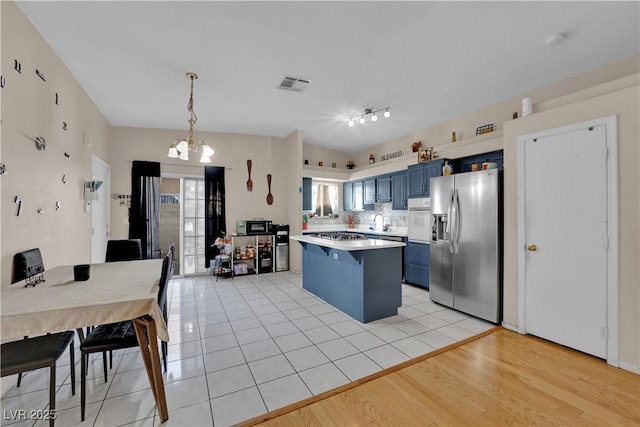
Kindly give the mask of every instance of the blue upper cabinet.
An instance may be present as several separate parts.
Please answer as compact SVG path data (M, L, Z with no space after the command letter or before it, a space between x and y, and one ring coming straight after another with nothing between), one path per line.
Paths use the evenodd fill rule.
M370 179L363 180L364 190L364 197L363 201L364 205L376 203L376 181L375 177Z
M407 193L406 189L407 173L403 172L391 176L392 200L392 210L407 210Z
M444 165L444 161L450 159L439 159L431 161L409 166L407 173L407 198L430 197L430 179L442 175L442 168Z
M392 195L391 176L384 176L376 178L376 201L380 203L386 203L392 201Z
M353 182L345 182L343 185L343 211L353 211L354 209L353 186Z
M303 205L302 209L305 211L309 211L312 210L312 178L303 178Z

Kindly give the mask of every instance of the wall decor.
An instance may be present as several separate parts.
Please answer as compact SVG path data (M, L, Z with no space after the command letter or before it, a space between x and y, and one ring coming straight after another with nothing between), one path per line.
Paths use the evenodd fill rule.
M456 132L454 132L456 131L452 132L451 141L452 142L456 142L457 140Z
M413 153L418 152L418 151L422 145L421 141L419 140L417 140L413 142L411 146L412 150Z
M272 205L273 203L273 196L271 192L271 188L272 176L271 174L267 174L268 192L266 199L268 205Z
M56 210L60 210L61 208L61 202L57 201L55 207L56 205Z
M35 71L38 76L44 81L46 82L46 78L45 78L44 74L42 74L37 68Z
M67 159L68 158L71 156L66 152L65 151L64 155Z
M15 199L14 204L15 202L18 206L17 209L16 216L21 216L22 210L23 200L22 196L15 196Z
M67 128L67 124L68 123L64 122L63 123L62 129L66 131L68 130Z
M402 151L398 151L384 155L381 156L381 161L383 161L402 156Z
M17 59L15 60L14 61L14 68L17 72L22 73L21 70L21 64Z
M41 208L40 207L37 211L38 214L40 214L44 213L44 210Z
M354 162L351 160L349 160L347 164L347 168L349 169L353 169L355 166Z
M59 105L59 97L58 93L55 93L55 104L58 105Z
M247 162L248 176L248 180L246 184L247 186L247 190L248 192L252 192L252 189L253 183L251 179L252 160L248 159Z
M0 163L0 175L4 175L6 172L6 168L4 163Z
M486 134L484 133L489 133L494 131L494 125L492 124L488 124L486 125L480 126L477 128L476 129L476 136L479 135Z
M116 200L120 200L119 201L120 206L125 206L125 204L128 208L130 205L131 195L117 194L114 193L111 197Z
M427 162L432 160L433 151L433 147L429 147L425 148L420 148L418 151L418 161L419 163L423 162Z
M66 184L66 175L63 175L62 178L62 183L65 184Z
M0 88L4 88L5 86L5 79L4 77L0 75Z
M336 164L334 161L332 164L332 168L336 168Z
M44 151L47 147L47 145L45 139L34 132L34 133L36 137L34 141L35 141L36 147L38 151Z

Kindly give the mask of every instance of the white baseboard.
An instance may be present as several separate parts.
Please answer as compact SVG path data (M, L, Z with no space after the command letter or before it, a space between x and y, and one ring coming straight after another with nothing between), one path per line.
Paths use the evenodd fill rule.
M619 361L619 368L626 370L633 373L637 375L640 375L640 367L638 366L632 365L628 363Z
M502 321L502 326L506 329L516 332L518 332L518 330L516 326L503 322Z

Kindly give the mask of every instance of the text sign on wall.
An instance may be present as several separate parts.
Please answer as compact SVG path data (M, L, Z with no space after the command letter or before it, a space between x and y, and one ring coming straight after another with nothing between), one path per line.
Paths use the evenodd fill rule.
M398 157L402 156L402 151L398 151L384 155L381 156L381 161L383 161Z

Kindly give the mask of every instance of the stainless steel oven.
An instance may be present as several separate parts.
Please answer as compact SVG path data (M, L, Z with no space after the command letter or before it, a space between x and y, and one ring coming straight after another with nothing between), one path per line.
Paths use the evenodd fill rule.
M431 207L430 198L408 199L408 217L409 221L407 235L409 241L423 242L430 242L432 233L431 224Z

